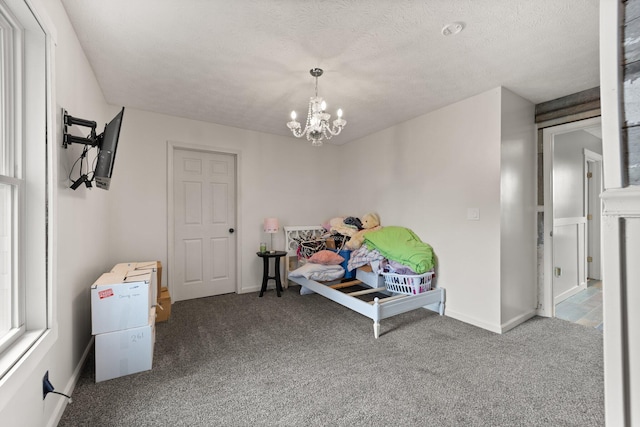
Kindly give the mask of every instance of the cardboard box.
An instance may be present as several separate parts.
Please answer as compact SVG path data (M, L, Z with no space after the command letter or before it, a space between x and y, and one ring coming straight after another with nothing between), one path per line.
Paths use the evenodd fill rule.
M159 299L161 295L162 283L162 265L160 261L156 261L157 277L157 283L158 297Z
M134 276L138 271L143 273L150 272L152 275L152 285L151 290L152 294L151 297L154 302L159 300L161 284L161 275L162 269L160 261L149 261L147 262L132 262L116 264L111 270L112 273L118 273L127 276Z
M121 263L117 264L112 268L110 272L120 274L126 277L126 273L131 270L135 269L136 263Z
M91 287L92 334L94 335L147 325L149 309L153 306L150 289L152 281L151 273L146 273L128 277L118 273L104 273Z
M160 299L159 299L156 311L156 322L160 322L167 321L171 314L171 298L167 287L163 287L161 290Z
M95 381L99 382L152 369L155 335L155 307L146 312L147 322L145 326L95 335Z
M157 270L154 268L147 268L143 269L137 268L128 272L127 273L127 278L132 278L139 277L146 274L151 274L151 281L150 288L152 305L155 305L158 299L159 295L159 291L157 285Z
M356 279L369 286L373 288L384 287L384 276L376 274L372 270L370 266L364 266L356 269Z
M335 240L333 237L330 237L325 240L325 244L327 249L331 249L335 250L336 249L336 245Z

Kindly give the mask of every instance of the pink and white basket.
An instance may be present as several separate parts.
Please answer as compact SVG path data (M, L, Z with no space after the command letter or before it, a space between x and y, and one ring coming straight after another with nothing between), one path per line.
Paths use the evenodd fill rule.
M383 272L382 275L384 276L385 286L387 290L392 292L410 295L414 295L426 292L431 289L431 284L434 273L432 270L423 274L417 275L403 275Z

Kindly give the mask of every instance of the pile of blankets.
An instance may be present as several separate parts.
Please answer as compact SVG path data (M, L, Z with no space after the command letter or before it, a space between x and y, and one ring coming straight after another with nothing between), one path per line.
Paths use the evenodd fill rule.
M433 249L429 244L423 242L414 232L407 228L398 226L387 226L378 230L367 233L364 237L364 244L358 249L351 253L347 267L349 271L367 264L372 264L375 272L377 266L378 273L385 272L408 275L425 273L434 269L435 263Z

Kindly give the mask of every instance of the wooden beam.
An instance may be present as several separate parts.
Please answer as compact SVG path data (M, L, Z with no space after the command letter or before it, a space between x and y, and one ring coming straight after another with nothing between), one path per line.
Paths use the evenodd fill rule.
M351 281L339 283L331 285L327 285L331 288L336 289L340 289L349 287L363 283L359 280L351 280Z
M536 105L535 110L535 122L539 123L558 118L574 115L588 111L600 109L600 87L594 87L594 88L545 102Z
M366 295L367 294L379 292L386 291L386 287L381 287L377 288L373 288L354 292L348 293L347 294L347 295L352 296Z
M410 295L399 294L401 295L396 295L385 298L380 298L378 302L381 304L392 301L394 300L408 297ZM372 305L376 304L375 303L375 301L369 301L368 303Z

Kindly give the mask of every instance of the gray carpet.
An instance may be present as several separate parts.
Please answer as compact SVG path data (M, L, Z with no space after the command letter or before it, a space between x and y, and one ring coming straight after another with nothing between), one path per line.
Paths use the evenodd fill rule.
M92 354L88 361L59 426L391 426L604 426L602 332L558 319L535 318L505 334L498 335L422 309L383 320L380 339L374 340L371 320L317 295L300 296L293 286L278 299L270 289L262 299L255 294L227 295L175 303L170 321L158 324L153 370L95 384Z

